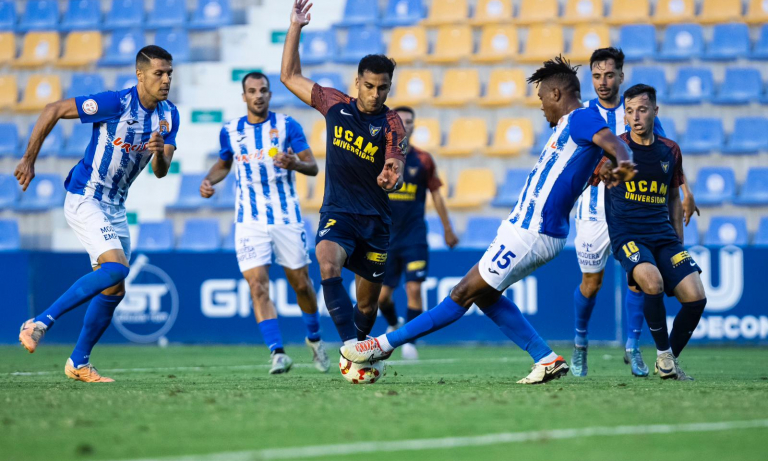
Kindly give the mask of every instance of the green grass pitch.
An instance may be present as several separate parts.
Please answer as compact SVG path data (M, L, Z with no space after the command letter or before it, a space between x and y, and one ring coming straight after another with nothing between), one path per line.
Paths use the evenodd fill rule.
M269 377L265 347L171 346L167 348L128 346L98 346L93 358L102 373L118 380L113 384L85 384L66 379L62 368L71 348L43 344L33 356L18 347L0 347L0 460L125 460L167 458L190 461L284 459L309 459L310 455L290 449L311 446L341 445L336 453L320 447L318 460L539 460L562 459L595 460L766 460L768 433L768 354L767 348L689 348L682 357L683 368L696 378L696 382L664 382L657 378L632 378L618 348L594 347L590 349L590 377L579 379L570 376L543 386L521 386L514 382L528 373L530 362L526 354L514 347L421 347L421 364L391 363L383 380L371 386L350 385L339 376L335 359L330 374L324 375L311 368L307 349L297 346L286 348L298 365L287 375ZM537 432L533 440L497 440L473 446L452 446L455 437L473 437L494 434L599 427L629 426L627 434L555 437ZM670 433L638 433L652 425L749 421L763 420L762 427L736 428L726 425L717 430L692 429ZM411 443L396 451L375 450L409 439L442 439L429 446ZM351 443L376 443L369 448L346 449ZM652 348L645 348L646 360L651 364ZM556 349L570 357L568 346Z

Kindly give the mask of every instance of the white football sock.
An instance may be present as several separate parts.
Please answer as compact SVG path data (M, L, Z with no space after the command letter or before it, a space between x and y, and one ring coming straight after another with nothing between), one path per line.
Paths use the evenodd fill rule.
M672 351L670 347L669 349L665 350L657 350L657 356L659 356L664 353L668 353L666 352L672 353Z
M537 364L548 364L554 361L558 358L557 354L553 352L552 352L537 362Z
M395 349L392 347L386 336L386 334L383 334L376 338L378 341L379 345L384 352L389 352Z

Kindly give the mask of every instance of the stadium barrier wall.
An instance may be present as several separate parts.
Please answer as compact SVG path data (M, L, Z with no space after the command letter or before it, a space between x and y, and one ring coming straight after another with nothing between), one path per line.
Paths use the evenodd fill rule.
M101 341L105 343L152 343L168 341L182 343L262 343L253 315L248 286L239 273L234 253L171 253L136 253L133 258L126 298L117 310L112 324ZM768 308L762 290L763 277L768 271L768 248L694 247L689 250L704 271L702 275L709 301L705 314L693 337L694 343L768 343ZM88 256L78 253L15 252L0 254L0 343L16 343L19 325L33 314L44 310L79 277L90 270ZM573 334L573 293L581 278L573 249L566 249L554 260L514 286L507 292L544 338L550 341L571 341ZM609 265L590 325L590 339L600 341L623 341L621 298L624 290L624 273L614 261ZM423 290L427 307L435 306L479 259L483 251L448 250L431 252L429 274ZM474 307L459 322L424 339L433 344L464 342L500 343L507 340L494 324ZM303 342L304 329L295 295L286 280L281 268L272 265L270 286L285 343ZM86 308L81 306L60 319L46 337L46 342L75 343ZM320 288L319 270L313 255L310 274L318 294L324 338L329 341L339 341L335 329L326 312ZM406 307L404 290L396 291L396 304L401 315ZM680 304L668 297L666 302L670 323ZM354 298L353 278L347 270L344 279ZM380 317L373 334L385 331L385 322ZM645 329L642 339L648 343L651 337Z

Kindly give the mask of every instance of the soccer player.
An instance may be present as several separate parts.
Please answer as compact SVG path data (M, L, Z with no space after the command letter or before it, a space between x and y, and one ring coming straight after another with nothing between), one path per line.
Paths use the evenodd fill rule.
M587 188L579 199L576 208L576 238L575 243L579 265L582 273L582 281L574 293L575 329L574 349L571 364L571 371L574 376L586 376L588 372L587 356L588 348L588 324L603 280L604 272L611 251L604 206L605 186L601 183ZM595 50L590 59L591 80L598 97L583 104L598 111L614 134L620 135L626 132L624 100L619 88L623 82L624 53L619 49L611 47ZM636 376L648 376L648 371L639 348L639 338L643 322L643 294L629 288L624 299L628 330L624 359L625 363L631 364L631 373ZM685 194L684 206L686 225L694 211L698 212L691 192L683 185ZM666 136L657 117L654 124L654 134Z
M527 80L538 85L538 94L546 120L555 128L531 172L512 212L500 225L496 237L480 260L438 306L424 313L394 332L354 344L344 345L341 350L343 356L354 362L385 359L391 355L393 349L453 323L466 313L473 302L513 341L531 355L535 363L530 374L517 383L537 385L567 374L568 366L563 358L552 351L523 316L513 301L501 295L506 289L555 257L564 247L569 229L569 214L577 198L583 191L604 153L617 167L611 172L613 181L631 179L634 174L631 151L623 141L614 135L597 112L581 105L580 86L575 70L563 56L548 61Z
M392 298L393 291L397 288L404 273L406 282L407 308L406 321L410 321L423 311L422 303L421 287L427 276L429 251L427 240L427 228L424 218L425 211L426 193L429 189L444 230L444 239L448 247L452 248L458 244L458 240L452 228L443 196L438 189L443 185L437 175L434 159L429 153L410 145L405 164L403 187L389 195L392 212L392 222L390 244L383 285L379 299L379 309L389 325L387 332L394 331L398 326L398 318ZM406 137L410 138L414 129L415 111L409 107L398 107L392 110L398 113L404 125ZM405 343L402 348L403 359L418 359L418 353L413 343Z
M620 136L634 152L638 171L631 180L623 179L606 193L606 215L614 257L619 261L627 273L629 285L641 289L644 299L644 314L657 348L656 368L662 379L693 380L680 367L677 359L689 340L703 313L706 303L706 296L699 274L701 270L683 246L683 211L679 189L684 182L681 150L674 141L654 134L654 119L658 113L655 88L639 83L624 92L626 117L631 131ZM678 299L683 306L675 319L671 336L668 332L663 298L665 293ZM604 168L600 174L615 184L613 175Z
M83 303L90 301L76 346L65 366L66 377L85 382L114 382L112 378L102 377L89 360L92 349L111 322L114 311L125 295L124 280L129 273L130 239L125 207L129 187L150 161L155 177L162 178L167 174L175 151L179 119L177 108L167 100L172 78L172 55L158 46L146 46L139 51L136 58L137 86L119 91L111 91L61 100L47 105L34 126L25 154L15 170L15 176L25 191L34 177L34 165L41 146L47 136L59 120L79 118L81 122L93 124L92 136L83 159L72 168L64 184L67 191L64 209L65 217L89 255L93 271L79 279L45 311L22 325L19 340L30 353L34 352L43 336L59 317Z
M391 86L395 63L384 55L367 55L359 62L356 80L358 98L354 98L334 89L322 87L302 75L298 48L301 30L310 20L308 0L295 0L291 16L291 23L287 33L282 58L281 81L300 99L320 112L327 121L327 150L325 191L317 237L316 254L320 268L324 298L329 312L342 340L348 342L363 339L369 334L375 322L390 238L391 211L387 194L400 188L407 144L404 129L399 116L384 105ZM351 300L343 285L341 275L342 266L356 274L357 307L353 307Z
M283 267L287 279L297 295L297 299L307 331L305 342L312 354L315 367L322 372L328 372L330 362L321 339L316 295L308 273L309 258L305 230L300 212L294 172L316 177L318 168L300 125L288 115L270 112L269 105L272 94L269 79L261 72L250 72L242 78L243 98L247 108L247 115L226 123L220 133L220 157L210 170L200 187L200 195L209 199L215 192L214 185L224 180L235 162L237 185L235 212L235 244L239 267L250 288L257 323L263 338L271 353L272 365L269 374L288 373L293 363L284 350L275 307L269 296L269 269L274 251L276 263Z

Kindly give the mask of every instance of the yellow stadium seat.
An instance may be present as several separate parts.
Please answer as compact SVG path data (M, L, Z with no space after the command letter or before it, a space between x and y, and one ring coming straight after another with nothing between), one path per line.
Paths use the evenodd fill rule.
M22 101L18 104L17 109L19 111L33 112L38 111L44 108L46 104L60 100L62 97L61 83L57 75L32 75L28 81L24 93Z
M609 29L607 25L579 25L574 28L573 40L571 46L571 50L567 57L577 63L588 63L594 50L610 46L610 42Z
M65 41L64 52L62 57L57 61L57 65L61 67L79 67L88 65L96 62L102 55L102 37L99 31L89 31L87 32L73 32L68 35Z
M519 24L539 24L550 23L558 18L558 0L522 0L519 9L518 15L515 21Z
M609 14L605 20L612 25L619 25L639 23L646 23L650 22L650 4L649 0L613 0Z
M518 59L520 62L539 64L556 56L564 52L563 29L557 25L536 25L530 27L526 44L525 49Z
M470 57L473 62L484 63L495 63L515 59L518 53L519 45L517 30L515 27L502 25L488 25L483 28L480 43L480 47L478 52Z
M433 98L435 92L432 74L430 70L402 70L395 73L395 91L387 105L391 107L402 105L416 106L426 102Z
M422 27L401 27L393 29L391 38L389 43L388 56L395 59L398 64L423 60L427 53L428 45L426 30Z
M768 23L768 3L763 0L751 0L748 7L747 13L741 20L753 25Z
M433 53L427 56L426 61L430 63L454 63L464 58L468 58L473 52L472 29L468 26L452 26L442 26L438 29L437 38Z
M493 24L511 22L513 9L511 0L478 0L475 10L474 16L471 20L471 24L478 25Z
M566 24L594 23L599 23L603 21L603 14L604 8L602 0L567 0L564 14L561 19L561 23Z
M17 102L18 94L17 80L15 75L0 75L0 110L11 110L15 108Z
M445 201L449 208L475 208L483 206L495 197L496 193L496 186L493 171L487 168L475 168L471 169L464 169L460 173L455 186L453 196Z
M508 106L512 104L522 102L525 97L527 84L525 75L522 70L518 69L513 70L503 69L495 69L491 73L487 87L487 94L479 101L479 105L485 107L497 107Z
M486 120L483 118L459 118L452 123L445 146L438 150L440 155L449 156L467 156L481 152L486 147L488 138Z
M348 95L353 98L357 98L358 94L358 91L356 81L357 73L355 72L350 81L349 87L348 88L347 95Z
M476 101L480 95L480 83L478 71L474 69L451 69L445 72L440 95L432 101L432 104L439 107L459 107Z
M431 118L415 118L414 130L409 140L409 143L421 149L430 152L435 151L440 148L441 140L441 133L438 120Z
M675 23L690 22L695 20L694 11L694 0L658 0L652 20L653 23L662 25Z
M326 145L327 137L326 124L324 119L320 119L313 124L309 142L311 148L314 156L318 158L324 158L326 155Z
M296 173L294 176L295 179L294 184L296 193L300 203L308 198L309 194L308 178L305 174Z
M15 37L13 32L5 32L0 34L0 66L10 63L15 57Z
M423 25L432 26L450 24L466 23L469 9L467 0L440 0L431 2L431 5L428 17L420 23Z
M531 121L527 118L508 118L499 120L493 140L492 145L485 149L485 154L491 156L514 156L531 149L534 141L533 128Z
M705 24L710 24L734 22L738 22L743 21L742 13L742 4L741 0L703 0L701 11L698 17L698 22Z
M25 35L21 55L13 64L18 67L37 67L52 63L58 58L60 49L60 42L58 33L54 32L30 32Z
M312 193L309 199L300 202L304 210L316 212L321 208L323 202L325 187L325 172L321 171L314 179L314 185Z

